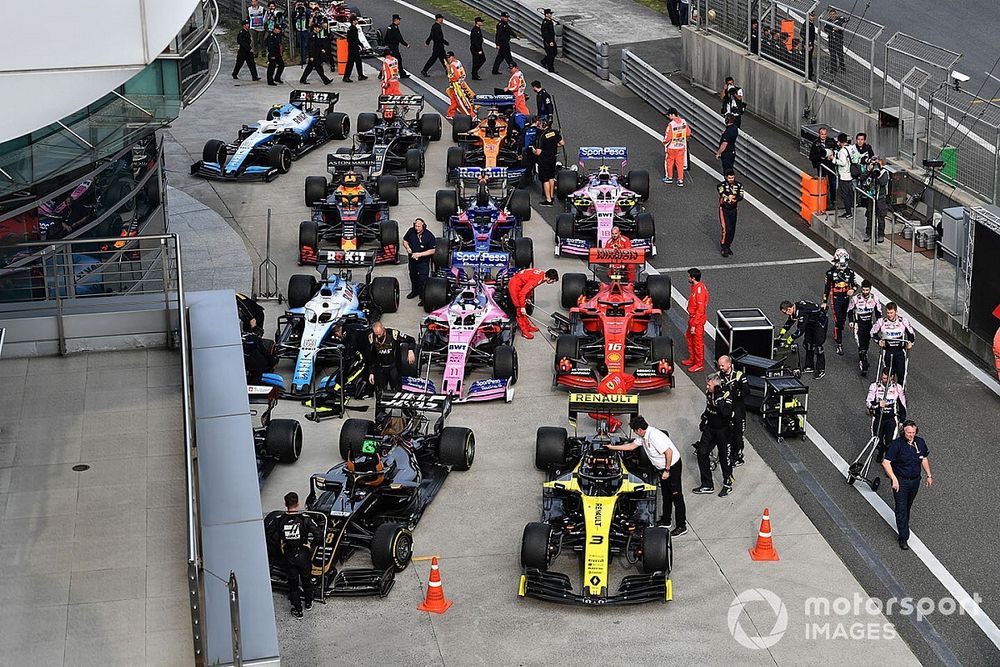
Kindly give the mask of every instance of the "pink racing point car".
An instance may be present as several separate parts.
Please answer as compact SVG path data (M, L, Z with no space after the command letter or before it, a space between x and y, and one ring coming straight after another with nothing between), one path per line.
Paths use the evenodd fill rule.
M501 399L510 403L518 372L517 356L513 346L513 331L510 317L497 303L496 286L477 281L462 286L453 300L447 301L447 289L436 291L428 281L424 302L435 307L422 323L417 352L417 377L403 377L402 388L407 391L449 395L454 403L473 402ZM439 387L429 377L431 371L443 366L443 377ZM472 380L468 374L485 370L493 377Z

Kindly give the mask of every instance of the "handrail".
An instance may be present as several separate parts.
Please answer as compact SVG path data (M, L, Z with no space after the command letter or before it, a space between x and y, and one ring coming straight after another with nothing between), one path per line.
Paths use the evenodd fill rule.
M213 33L211 36L216 52L218 56L217 59L216 70L212 75L207 85L203 86L201 90L191 99L183 102L185 107L189 106L194 103L207 91L217 78L221 70L222 64L222 59L221 48L217 39ZM208 50L211 51L211 46Z

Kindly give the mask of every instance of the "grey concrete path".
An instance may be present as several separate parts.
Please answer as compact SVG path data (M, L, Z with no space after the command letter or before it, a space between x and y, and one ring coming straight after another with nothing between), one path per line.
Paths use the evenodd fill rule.
M629 662L644 664L658 662L796 665L842 659L917 664L900 638L809 639L810 624L886 623L882 615L808 619L804 602L810 597L864 596L864 591L767 466L751 450L748 464L738 470L736 493L728 499L688 495L690 533L676 540L673 604L596 611L517 600L518 555L522 525L539 517L541 475L530 465L536 427L565 423L566 395L551 389L551 342L540 338L518 342L521 374L513 403L457 406L450 424L471 426L477 434L477 459L471 472L453 474L415 532L417 555L441 555L445 591L456 605L442 618L415 611L429 568L421 559L400 575L388 599L335 600L316 607L301 621L285 615L287 603L276 596L283 655L287 665L310 665L328 661L453 665ZM296 224L308 214L301 200L304 176L323 173L325 150L306 157L271 185L207 184L187 177L185 160L213 136L227 137L239 123L250 121L276 100L275 90L219 79L201 101L209 111L188 110L169 130L176 147L169 156L172 184L231 216L233 223L256 249L263 244L262 214L270 207L277 215L272 250L284 286L291 273L308 271L295 266ZM264 510L279 507L282 495L291 489L306 493L309 474L334 466L340 420L316 424L302 420L304 407L283 402L280 415L300 418L305 436L303 456L296 465L277 467L261 489ZM782 639L769 650L748 650L733 639L728 620L735 595L749 589L768 589L779 597L789 620ZM696 485L696 467L689 445L695 438L703 400L701 391L684 373L677 373L678 389L641 400L651 421L668 429L684 452L686 490ZM427 151L428 174L419 188L404 189L393 213L404 228L417 214L431 220L434 190L445 187L443 161L449 141L446 137ZM537 211L524 230L535 239L536 266L554 266L563 272L585 270L581 262L552 258L551 231ZM748 557L764 506L770 507L780 563L752 563ZM779 619L767 602L756 602L734 612L735 622L750 635L769 634ZM333 85L345 94L340 108L352 114L375 108L375 79L364 85ZM389 324L414 334L422 315L413 301L404 301L398 314L386 317ZM556 310L558 290L548 287L538 291L539 312ZM405 266L378 268L378 275L395 275L406 292ZM268 303L268 332L281 308ZM288 68L285 79L294 81L299 68ZM668 639L652 637L658 627Z
M192 659L192 642L187 597L185 561L184 479L179 355L166 351L139 350L108 353L83 353L64 358L0 359L0 665L81 666L189 665Z

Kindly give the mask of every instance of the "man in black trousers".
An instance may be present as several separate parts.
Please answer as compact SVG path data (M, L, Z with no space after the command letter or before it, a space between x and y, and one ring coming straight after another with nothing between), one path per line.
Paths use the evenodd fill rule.
M252 48L252 37L249 28L249 20L243 19L241 29L237 36L238 50L236 61L232 74L232 79L239 79L238 74L243 65L247 65L254 81L260 80L254 59L254 54Z
M283 59L283 54L284 44L281 26L276 24L271 32L265 40L268 58L267 83L272 86L283 83L281 77L285 67L285 63Z
M442 14L436 14L434 23L432 24L429 36L425 41L425 45L430 45L432 48L432 53L422 69L421 74L426 77L430 75L429 68L435 64L435 62L440 62L445 71L446 75L448 74L448 67L445 61L447 56L445 48L449 43L444 37L442 26L444 22L444 18Z
M361 45L357 15L352 14L350 20L350 27L347 32L347 63L343 80L345 82L353 82L350 77L352 70L356 67L359 81L367 80L368 77L363 74L361 55Z
M514 66L515 64L510 51L510 40L518 37L509 24L509 16L507 12L501 12L500 20L497 24L495 36L495 42L497 46L497 54L492 67L492 74L499 75L501 62L506 62L508 66Z
M397 14L393 14L391 24L387 27L384 39L384 43L391 53L397 60L400 74L400 78L404 79L410 76L404 69L402 63L402 58L399 47L402 45L408 48L410 47L409 43L402 37L399 26L402 18Z
M472 58L472 65L471 76L472 80L481 80L479 73L480 68L486 63L487 59L483 50L484 38L482 31L483 19L480 15L474 19L474 26L470 32L470 47Z
M545 57L541 60L541 64L551 73L557 73L554 67L555 60L557 53L555 28L555 24L553 18L553 13L551 9L544 9L544 18L541 24L541 34L545 53Z
M324 84L329 85L331 79L326 76L323 67L323 61L326 55L325 47L326 41L321 35L321 24L314 24L312 29L313 33L309 41L308 48L308 52L307 65L300 79L300 84L308 84L308 75L315 70L319 75Z

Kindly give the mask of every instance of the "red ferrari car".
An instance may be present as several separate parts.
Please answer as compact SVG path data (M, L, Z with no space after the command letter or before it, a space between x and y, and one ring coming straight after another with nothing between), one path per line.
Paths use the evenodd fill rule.
M663 333L663 314L671 305L671 282L667 275L642 275L646 249L591 248L588 260L594 277L590 279L583 273L566 274L562 280L562 306L569 311L568 316L557 312L552 333L557 335L553 384L569 388L596 390L605 394L655 391L674 386L673 341ZM630 267L634 267L635 283L625 282ZM607 272L606 282L598 279L598 268Z

